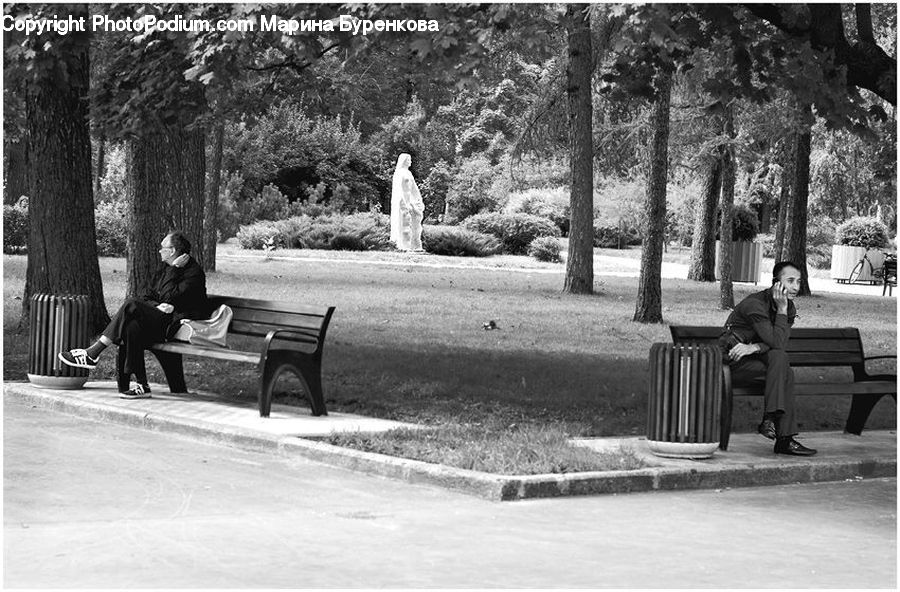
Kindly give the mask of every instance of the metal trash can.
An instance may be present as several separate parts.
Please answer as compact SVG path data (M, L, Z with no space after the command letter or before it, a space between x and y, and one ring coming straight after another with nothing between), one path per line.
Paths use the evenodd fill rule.
M58 358L59 352L79 347L85 347L88 343L88 297L84 295L35 294L31 297L30 320L29 369L27 375L30 382L38 387L60 389L81 389L89 377L89 369L75 368L62 363Z
M659 456L675 458L710 458L718 447L720 438L722 385L721 381L722 367L721 352L716 345L656 343L651 346L650 357L648 418L648 440L650 451Z

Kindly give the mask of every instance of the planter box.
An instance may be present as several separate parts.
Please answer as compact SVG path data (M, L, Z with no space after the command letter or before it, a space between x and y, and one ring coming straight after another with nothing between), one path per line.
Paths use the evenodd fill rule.
M862 247L842 245L833 245L832 250L831 278L841 282L848 282L851 271L866 253L866 248ZM876 269L883 266L884 254L878 250L869 250L867 256L872 265ZM876 282L881 280L872 276L868 265L864 265L858 281Z
M756 242L738 241L732 243L732 282L747 282L758 283L761 275L761 267L763 252L763 245ZM720 279L719 268L720 264L719 257L719 241L716 241L716 280Z

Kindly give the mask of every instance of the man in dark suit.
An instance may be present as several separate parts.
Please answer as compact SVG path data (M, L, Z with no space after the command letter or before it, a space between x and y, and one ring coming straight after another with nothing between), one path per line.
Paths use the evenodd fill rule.
M60 360L70 366L92 369L96 367L99 356L109 345L116 344L119 349L117 364L120 397L129 399L150 398L150 393L144 360L144 349L151 344L164 340L176 332L182 318L204 319L207 315L205 275L197 260L190 256L191 244L181 231L173 231L162 240L159 251L162 262L152 282L152 288L140 298L128 299L120 308L96 342L85 349L75 349L57 354ZM128 385L132 374L136 383Z
M794 377L786 351L791 329L797 314L793 301L800 289L801 272L797 264L784 260L773 267L773 288L749 295L735 307L726 322L725 331L720 339L723 344L725 362L730 364L732 380L735 385L764 381L764 397L765 413L757 431L767 438L775 440L774 450L776 454L811 456L817 451L804 446L792 437L798 434L794 414Z

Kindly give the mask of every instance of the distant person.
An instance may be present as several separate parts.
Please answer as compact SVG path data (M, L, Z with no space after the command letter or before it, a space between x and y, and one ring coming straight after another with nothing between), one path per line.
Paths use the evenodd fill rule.
M161 263L152 282L152 288L140 298L127 299L95 342L85 349L75 349L57 354L59 359L69 366L91 369L96 367L100 355L110 344L119 346L117 366L120 397L127 399L151 398L144 360L144 349L154 343L163 341L180 326L180 320L184 318L201 319L207 316L205 275L199 263L190 255L191 244L181 231L174 231L163 238L159 251ZM129 385L130 376L134 375L135 383Z
M424 204L420 191L412 174L409 170L411 163L411 156L405 152L399 155L393 177L391 203L391 231L390 238L400 250L419 252L423 251L421 239L422 231L422 222L424 215Z
M793 301L800 289L801 271L798 265L789 261L781 261L773 267L773 286L769 289L751 294L737 305L727 319L724 332L720 338L724 352L724 361L730 365L733 384L737 386L764 382L764 415L757 432L768 438L775 440L774 453L809 457L817 451L804 446L793 438L797 433L794 411L794 377L786 351L792 325L796 317L796 310Z

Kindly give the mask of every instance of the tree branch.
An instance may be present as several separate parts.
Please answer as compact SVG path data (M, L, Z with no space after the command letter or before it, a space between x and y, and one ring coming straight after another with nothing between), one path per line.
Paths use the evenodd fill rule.
M807 4L810 19L787 19L784 10L792 10L792 5L758 4L744 4L745 8L751 13L768 22L794 39L808 39L813 48L819 51L833 53L835 66L846 66L847 84L871 91L891 104L896 106L896 59L892 58L880 47L865 36L872 31L865 31L866 26L871 27L871 16L862 19L863 26L858 43L850 45L844 34L844 26L839 5L817 4ZM860 23L859 9L857 14L858 28Z
M858 36L861 42L876 44L873 30L871 12L871 5L866 3L855 3L855 9L857 32Z

